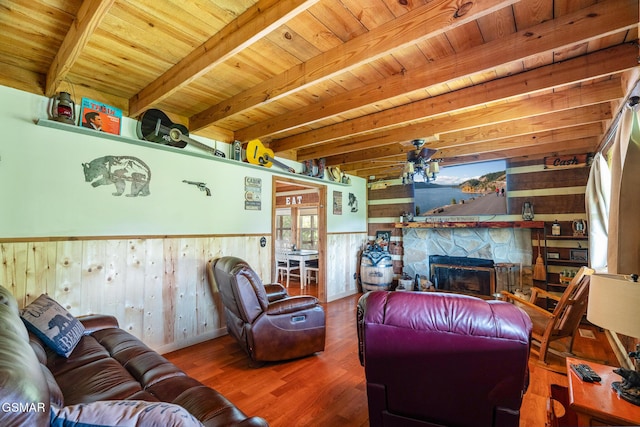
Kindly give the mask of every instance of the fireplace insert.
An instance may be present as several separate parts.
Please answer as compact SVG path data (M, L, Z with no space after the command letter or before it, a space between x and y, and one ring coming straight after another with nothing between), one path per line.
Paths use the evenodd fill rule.
M457 292L474 295L485 296L491 296L495 291L495 270L493 260L477 258L434 255L431 255L429 259L431 271L431 281L438 290Z

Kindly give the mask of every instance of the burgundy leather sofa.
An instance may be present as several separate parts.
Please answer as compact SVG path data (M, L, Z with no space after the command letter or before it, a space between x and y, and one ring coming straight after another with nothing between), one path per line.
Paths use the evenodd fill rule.
M456 294L436 293L376 291L363 295L358 302L357 323L360 362L365 368L370 426L455 426L459 427L502 426L518 427L520 405L528 384L528 358L532 325L528 316L519 307L500 301L487 301L474 297Z
M183 418L195 419L206 426L267 426L266 420L256 417L248 417L217 391L188 376L162 356L149 348L136 338L118 327L117 321L113 316L98 315L79 318L85 329L84 335L68 358L57 355L36 336L28 332L20 317L16 300L6 288L0 286L0 404L0 426L22 426L37 427L50 425L51 408L74 408L80 412L84 411L82 422L103 425L115 414L105 414L104 411L122 411L122 418L118 425L174 425L168 418L169 408L189 411ZM152 413L151 407L159 408L158 419L148 419L132 424L126 418L136 401L149 405L143 412ZM152 402L164 402L157 405ZM106 403L101 406L94 403Z
M219 293L223 303L228 333L235 338L253 362L281 361L310 355L324 350L325 342L325 313L317 298L307 295L289 296L280 284L264 284L253 269L240 258L228 256L209 260L207 267L208 279L215 295Z

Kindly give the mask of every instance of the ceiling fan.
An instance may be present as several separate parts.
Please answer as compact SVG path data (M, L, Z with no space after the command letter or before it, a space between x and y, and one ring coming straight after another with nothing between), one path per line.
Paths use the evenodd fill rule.
M411 151L407 153L407 161L404 167L402 179L410 182L415 181L417 176L423 178L418 180L423 180L425 183L436 179L436 176L439 171L439 165L437 161L432 161L431 158L437 151L437 149L424 147L425 139L414 139L410 143L415 146L415 150Z
M432 160L432 156L439 150L436 149L424 147L425 139L414 139L401 145L413 145L415 149L407 152L406 161L396 160L372 160L376 162L391 163L402 166L401 178L403 183L420 182L428 182L436 179L436 176L439 172L439 164L437 160Z

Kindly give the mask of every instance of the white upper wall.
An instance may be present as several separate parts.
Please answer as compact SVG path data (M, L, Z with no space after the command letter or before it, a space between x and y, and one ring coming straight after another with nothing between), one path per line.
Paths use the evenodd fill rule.
M139 141L135 134L136 120L123 118L122 135L130 140L113 139L35 125L36 120L47 118L48 98L0 86L0 128L3 132L0 150L0 238L17 238L34 237L214 234L271 234L272 180L273 173L295 178L295 175L226 160L220 160L194 149L167 149L163 146ZM129 166L142 167L137 160L144 162L151 171L148 196L129 197L131 182L127 180L125 194L114 197L115 188L113 184L94 186L85 181L83 164L105 156L117 156L136 159ZM341 186L327 180L327 232L366 232L366 180L351 176L351 186ZM261 179L262 210L245 210L245 177ZM332 207L334 191L341 192L342 215L334 215ZM186 184L182 180L205 182L213 195L209 197L195 186ZM349 193L353 193L358 201L358 212L352 212L349 204ZM196 137L201 142L214 147L214 141ZM218 148L228 151L228 144L217 143ZM185 150L200 155L184 155ZM294 163L294 169L301 170L300 164Z

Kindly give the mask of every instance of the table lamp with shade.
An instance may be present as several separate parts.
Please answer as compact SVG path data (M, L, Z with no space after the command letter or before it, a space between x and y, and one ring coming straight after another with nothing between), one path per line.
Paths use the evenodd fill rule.
M637 274L627 275L601 274L593 274L590 280L587 313L587 320L596 325L616 333L635 338L640 338L640 322L638 318L640 305L640 285ZM613 370L623 378L623 380L612 383L612 387L623 399L640 406L640 349L638 345L635 352L628 353L634 362L635 370L620 368Z

